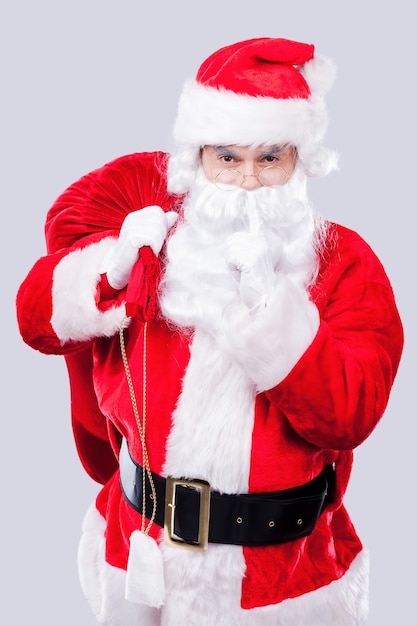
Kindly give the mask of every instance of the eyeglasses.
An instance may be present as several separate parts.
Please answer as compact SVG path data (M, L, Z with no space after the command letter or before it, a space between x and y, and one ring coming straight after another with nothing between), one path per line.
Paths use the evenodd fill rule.
M224 191L230 191L241 186L246 178L251 177L255 177L261 186L268 187L274 187L283 185L289 180L290 174L281 166L273 165L262 168L258 173L245 175L238 170L232 169L225 169L219 172L213 181L217 188Z

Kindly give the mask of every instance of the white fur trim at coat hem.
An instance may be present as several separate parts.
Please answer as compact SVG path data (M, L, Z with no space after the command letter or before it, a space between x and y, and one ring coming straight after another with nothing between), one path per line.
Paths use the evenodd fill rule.
M240 592L240 587L226 593L221 585L216 585L216 596L210 595L204 607L204 626L284 626L307 623L311 626L364 626L368 613L369 561L367 550L362 550L356 557L343 577L326 586L293 599L288 599L278 604L247 610L240 608ZM126 571L111 566L104 560L104 544L105 522L93 504L86 514L78 556L80 579L83 590L99 623L111 626L201 626L203 616L200 611L191 608L187 603L187 597L176 594L175 581L169 581L168 587L173 593L173 598L168 591L165 605L161 609L151 608L127 601L125 597ZM219 557L218 570L220 576L224 562L231 557L238 560L244 556L238 546L209 546L212 550L211 558ZM186 565L193 568L195 558L206 559L209 553L199 554L163 546L164 559L169 566L170 555L174 549L176 558L180 553L191 561ZM227 605L227 614L223 611Z
M100 275L100 268L104 256L109 249L115 245L116 239L112 237L107 237L99 242L71 252L61 259L54 270L52 292L52 311L51 324L62 344L69 341L86 341L96 337L104 336L109 337L116 333L125 314L125 305L115 306L106 311L100 311L97 307L95 298Z
M93 503L88 510L84 519L82 527L82 535L78 551L78 565L79 577L82 590L98 622L106 626L160 626L159 610L127 601L125 597L126 591L126 571L108 564L105 560L105 521L98 511Z

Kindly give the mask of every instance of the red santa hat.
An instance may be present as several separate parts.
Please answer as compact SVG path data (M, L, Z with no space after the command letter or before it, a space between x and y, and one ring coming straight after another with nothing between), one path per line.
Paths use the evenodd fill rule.
M321 143L327 127L327 114L324 98L334 79L336 66L329 60L315 55L314 45L278 38L255 38L224 47L209 56L201 65L195 78L187 82L181 95L173 135L179 147L197 149L204 145L226 145L230 144L253 145L289 143L296 146L308 175L324 175L337 165L334 153L324 148Z

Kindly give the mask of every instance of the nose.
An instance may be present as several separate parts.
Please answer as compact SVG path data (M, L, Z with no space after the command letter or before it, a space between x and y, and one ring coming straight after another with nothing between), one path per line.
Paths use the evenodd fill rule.
M261 186L256 175L244 175L241 187L247 190L251 190L259 188Z
M252 190L260 187L261 185L257 176L255 172L255 167L253 162L247 162L242 173L243 177L243 181L242 182L241 187L247 190Z

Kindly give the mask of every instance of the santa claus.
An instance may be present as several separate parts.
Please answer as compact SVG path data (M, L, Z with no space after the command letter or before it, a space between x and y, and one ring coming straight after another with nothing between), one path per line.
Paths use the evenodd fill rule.
M390 283L379 260L358 234L320 218L313 211L306 192L306 177L326 174L336 167L336 155L322 145L327 123L324 97L335 75L332 62L314 55L314 46L282 39L258 38L226 46L209 57L182 91L174 132L177 148L173 154L145 153L124 156L83 177L60 196L48 214L46 224L48 254L36 263L19 290L16 305L23 340L42 352L65 355L70 377L73 429L80 458L89 474L104 486L85 517L79 552L80 582L99 623L115 626L272 625L351 626L365 623L368 603L368 557L342 503L352 465L352 450L370 434L384 413L401 354L403 333Z

